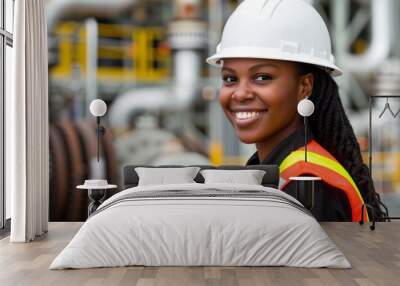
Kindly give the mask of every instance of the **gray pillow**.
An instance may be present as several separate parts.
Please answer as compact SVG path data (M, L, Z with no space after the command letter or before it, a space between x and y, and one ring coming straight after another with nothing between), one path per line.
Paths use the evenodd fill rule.
M196 183L194 179L201 167L175 167L161 168L136 167L135 170L139 177L138 186L153 185L175 184L192 183Z
M244 184L257 185L261 185L262 179L266 172L262 170L232 170L210 169L200 170L201 175L204 177L204 183L229 183Z

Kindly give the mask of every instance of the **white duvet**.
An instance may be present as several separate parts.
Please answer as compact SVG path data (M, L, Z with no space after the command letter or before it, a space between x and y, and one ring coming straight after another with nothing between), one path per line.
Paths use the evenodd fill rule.
M264 191L271 195L299 204L295 199L279 190L262 186L230 184L205 184L193 183L185 184L150 186L140 186L122 191L105 201L99 208L99 212L89 218L82 226L76 235L50 265L50 269L103 267L135 265L156 266L270 266L351 268L350 264L314 218L297 207L279 200L248 197L197 197L145 198L126 200L120 200L137 192L179 190L191 190L205 193L209 190L218 191Z

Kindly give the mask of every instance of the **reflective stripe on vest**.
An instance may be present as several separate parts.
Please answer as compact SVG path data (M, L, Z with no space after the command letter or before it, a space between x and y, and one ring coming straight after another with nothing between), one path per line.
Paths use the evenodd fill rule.
M312 174L321 177L323 181L332 186L345 192L346 195L350 204L352 215L352 221L361 221L361 209L364 203L364 201L355 183L345 168L330 154L314 140L311 140L307 146L307 162L304 161L304 147L292 152L284 159L279 167L280 169L280 175L286 182L281 187L282 190L289 182L289 177L295 176L299 176L303 174ZM367 210L364 207L364 221L369 221Z

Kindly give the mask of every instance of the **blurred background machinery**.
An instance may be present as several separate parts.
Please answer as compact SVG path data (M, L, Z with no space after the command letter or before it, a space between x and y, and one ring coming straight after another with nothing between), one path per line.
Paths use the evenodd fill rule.
M256 147L239 142L218 103L218 90L221 83L219 70L206 65L205 58L214 52L225 21L240 1L232 0L48 0L49 63L51 188L50 220L85 220L87 199L85 194L74 189L86 179L104 176L110 183L120 185L121 167L126 164L244 164ZM331 32L334 51L338 64L344 71L344 75L336 79L340 88L341 97L354 128L367 161L368 139L368 99L373 94L400 95L400 39L396 37L399 27L400 2L395 0L309 0L323 16ZM374 100L373 174L376 186L393 215L400 215L400 136L398 120L387 116L377 119L386 101ZM96 142L95 125L89 115L89 103L97 97L107 102L109 108L105 118L106 135L102 139L100 165L95 158ZM390 103L394 110L400 109L400 99L394 98Z

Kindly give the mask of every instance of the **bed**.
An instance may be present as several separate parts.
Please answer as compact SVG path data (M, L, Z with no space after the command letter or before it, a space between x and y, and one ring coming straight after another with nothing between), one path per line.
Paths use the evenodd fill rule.
M277 189L279 174L278 166L270 165L246 166L197 166L201 171L210 169L227 170L261 170L265 173L260 180L262 184L223 183L204 181L204 174L197 172L193 182L146 185L140 185L136 167L157 168L179 168L183 166L141 166L134 165L124 167L124 190L107 199L85 223L71 241L52 262L50 269L109 267L136 265L153 266L273 266L351 268L350 264L343 254L330 239L311 214L294 198Z

